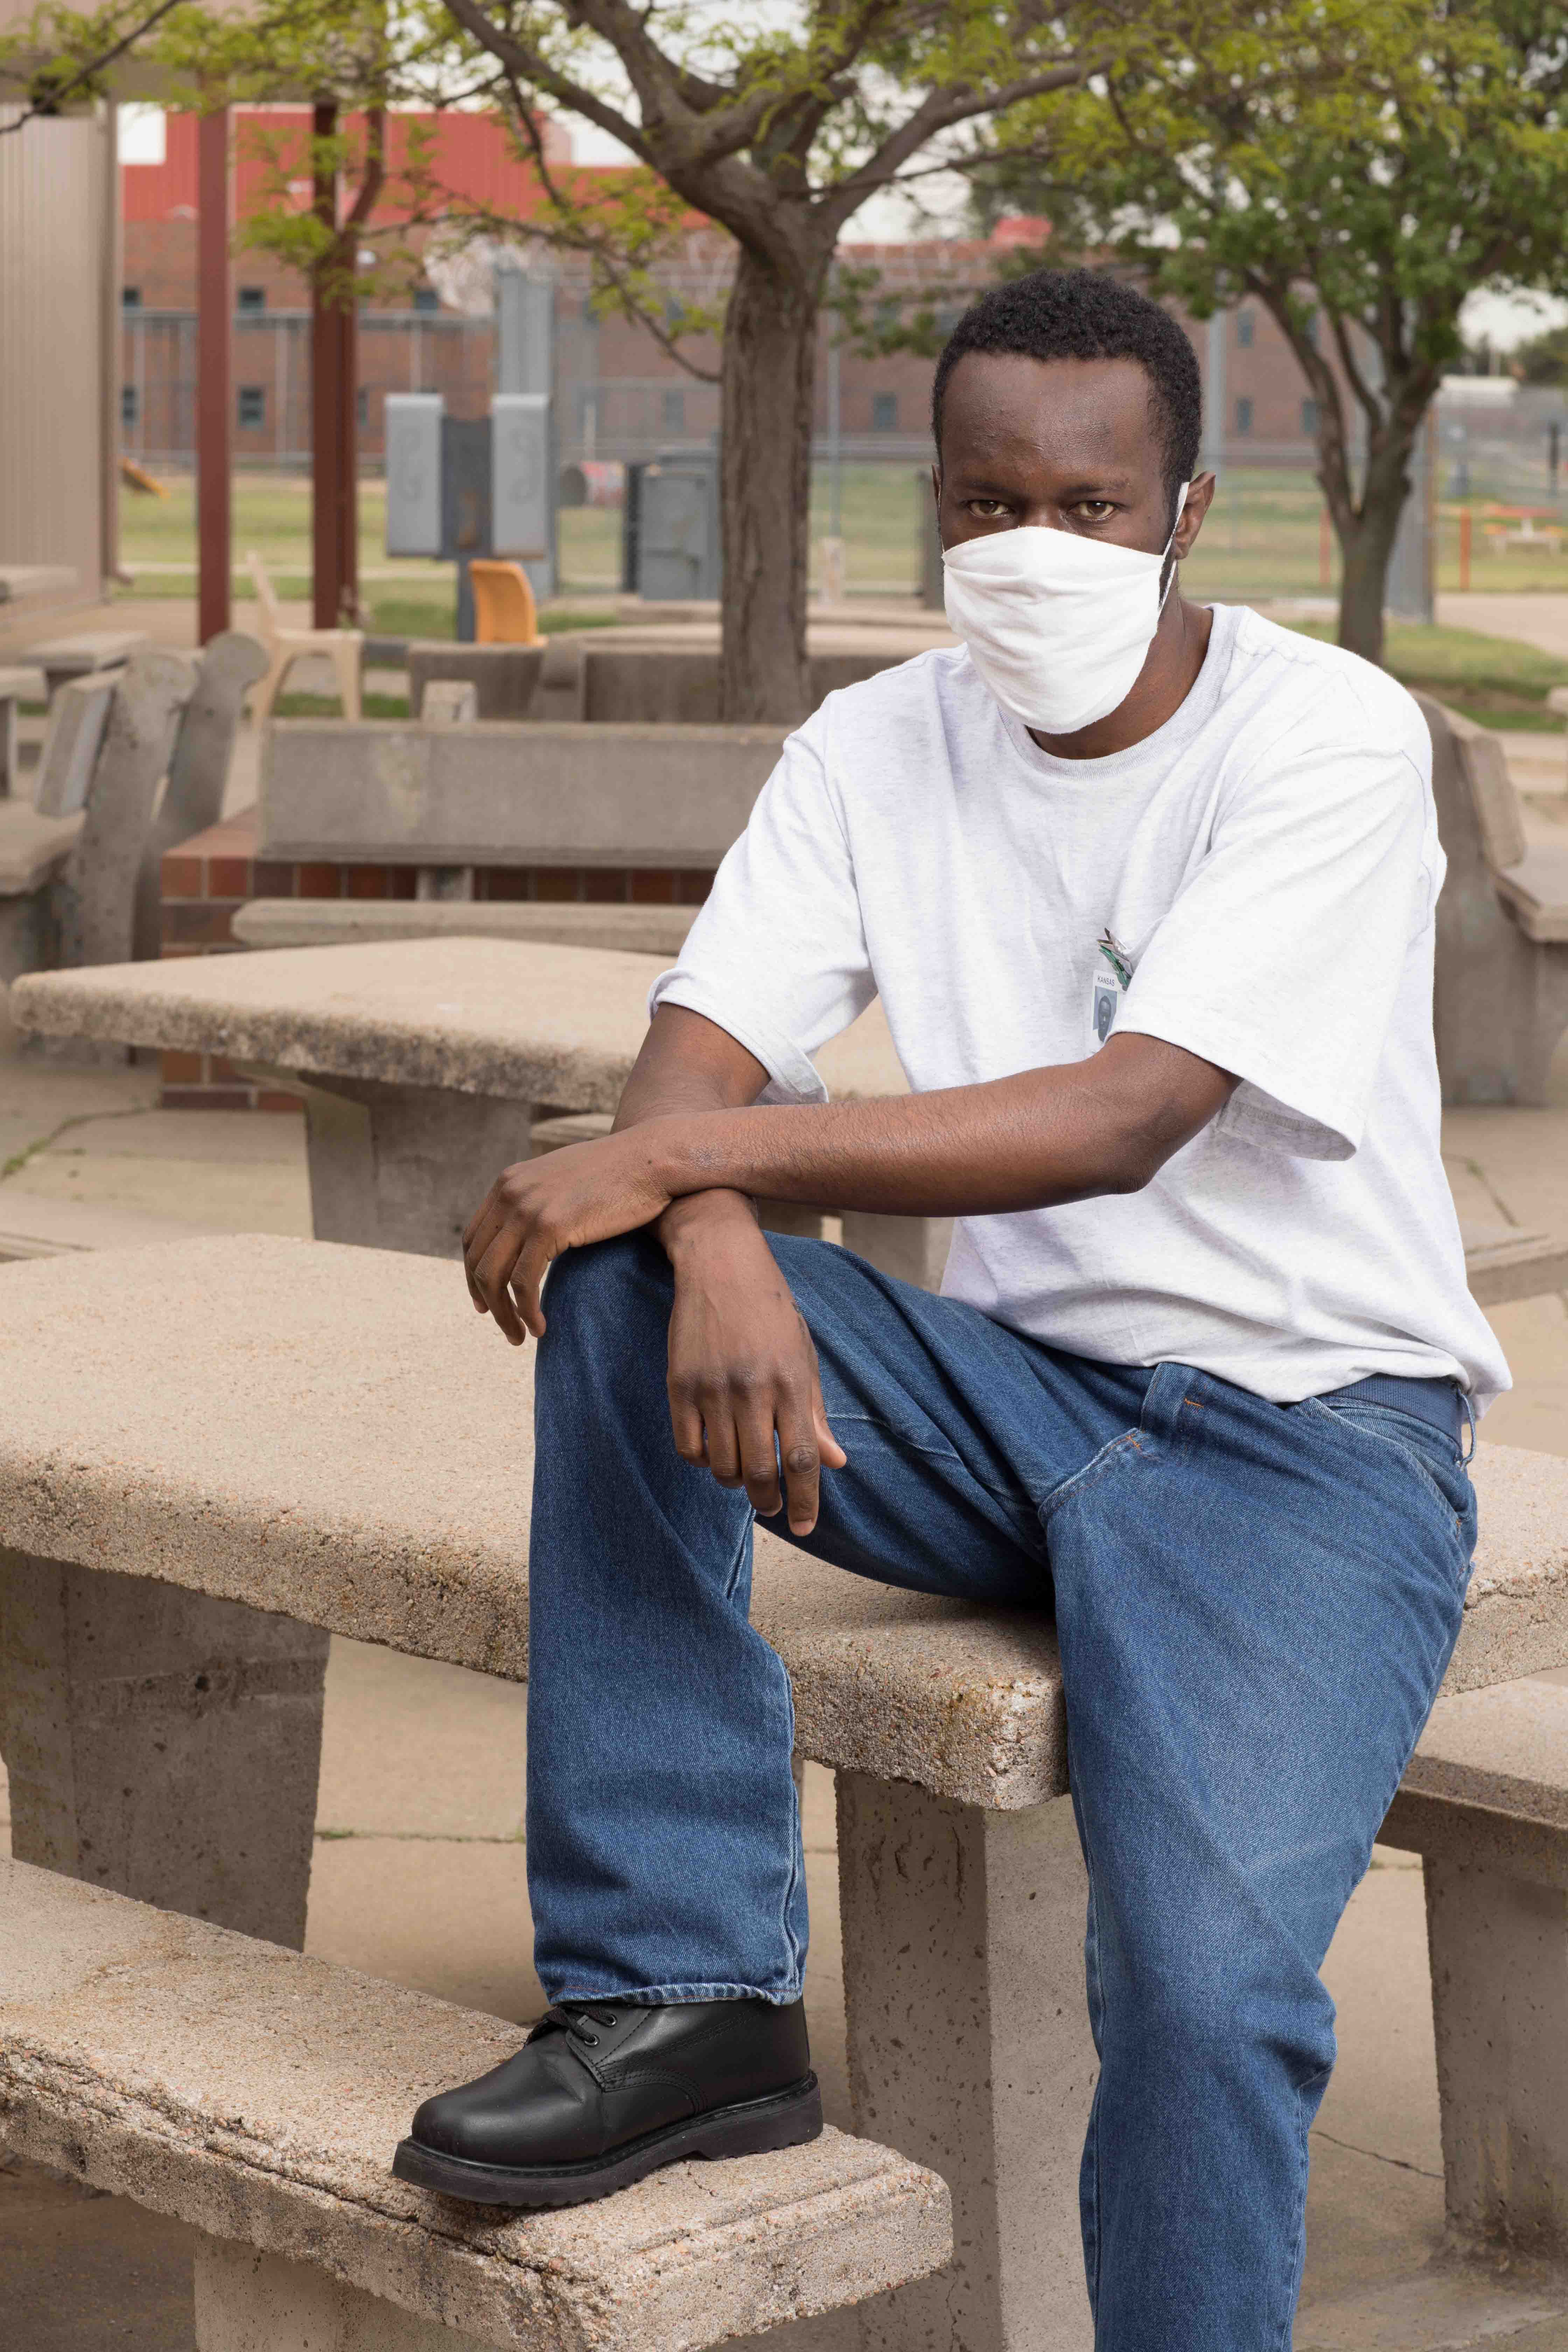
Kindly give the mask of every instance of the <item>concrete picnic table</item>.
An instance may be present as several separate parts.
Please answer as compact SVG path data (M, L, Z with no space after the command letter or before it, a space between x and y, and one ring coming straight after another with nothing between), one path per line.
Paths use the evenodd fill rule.
M11 1018L22 1029L142 1046L216 1053L305 1101L314 1236L452 1257L486 1181L528 1150L536 1111L611 1114L646 1034L647 989L671 957L532 940L448 933L30 974L12 986ZM1568 1236L1478 1227L1464 1230L1471 1286L1483 1306L1541 1294L1568 1282ZM834 1099L868 1099L909 1092L879 1000L815 1058ZM883 1270L936 1289L945 1261L951 1222L848 1213L841 1221L844 1242ZM769 1204L763 1222L787 1231L821 1230L818 1213Z
M561 1112L613 1112L647 1029L647 991L668 958L481 936L269 950L31 974L12 987L12 1018L25 1029L148 1047L211 1052L304 1097L314 1236L445 1256L460 1255L460 1234L493 1174L527 1153L535 1106ZM908 1092L879 1002L816 1057L832 1096L858 1100ZM926 1221L869 1217L846 1221L850 1244L890 1271L904 1272L910 1244L895 1229L926 1229Z
M73 567L0 562L0 607L16 607L70 592L78 583L78 572Z

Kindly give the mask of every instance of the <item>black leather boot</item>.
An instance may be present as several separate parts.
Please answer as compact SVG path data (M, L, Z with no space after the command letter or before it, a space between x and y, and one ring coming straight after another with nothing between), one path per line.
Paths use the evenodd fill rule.
M815 2139L822 2130L820 2093L810 2063L803 2001L781 2008L755 1998L664 2005L626 2005L615 2000L563 2003L549 2008L518 2054L477 2081L425 2101L393 2160L396 2178L461 2200L498 2205L561 2206L602 2197L668 2163L693 2158L728 2158L781 2148Z

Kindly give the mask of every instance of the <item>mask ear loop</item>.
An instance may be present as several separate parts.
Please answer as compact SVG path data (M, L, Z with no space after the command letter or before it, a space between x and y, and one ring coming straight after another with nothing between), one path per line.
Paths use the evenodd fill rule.
M1162 551L1162 568L1170 555L1184 509L1184 500L1191 485L1190 479L1181 485L1177 495L1175 517L1165 547ZM1156 619L1156 626L1176 576L1178 565L1173 562L1161 595Z

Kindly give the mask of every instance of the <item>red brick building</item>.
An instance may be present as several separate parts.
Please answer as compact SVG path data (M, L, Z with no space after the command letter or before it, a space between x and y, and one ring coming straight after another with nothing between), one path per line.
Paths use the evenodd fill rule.
M122 426L128 450L168 466L188 457L195 432L195 119L171 113L162 163L121 166L124 224ZM584 263L555 257L557 417L563 457L643 457L664 446L708 439L719 426L718 385L688 373L646 329L617 317L594 318ZM454 415L482 415L493 388L493 329L483 309L483 270L445 268L425 228L406 239L430 264L396 290L372 294L360 310L360 450L369 465L380 461L384 395L405 390L441 392ZM309 451L308 295L301 277L269 254L240 250L235 264L236 458L241 464L300 467ZM1233 462L1310 463L1312 413L1296 361L1261 305L1247 302L1219 323L1224 441ZM846 345L834 363L826 332L818 353L816 425L819 444L831 435L835 383L840 441L847 457L917 459L926 453L931 361L904 355L866 359ZM431 137L431 173L441 186L525 228L540 200L537 179L494 114L443 113L419 118ZM1002 249L1038 236L1042 224L1006 223L989 242L954 240L842 248L847 266L878 272L883 300L937 289L939 318L992 281ZM297 109L240 110L236 118L236 212L241 222L279 199L309 207L309 112ZM696 225L665 277L671 295L721 307L730 270L730 241L719 231ZM389 119L389 188L374 224L386 230L405 217L408 115ZM1187 322L1207 378L1216 353L1216 331ZM694 341L688 355L711 373L717 347ZM570 141L559 128L552 135L556 160L570 169Z

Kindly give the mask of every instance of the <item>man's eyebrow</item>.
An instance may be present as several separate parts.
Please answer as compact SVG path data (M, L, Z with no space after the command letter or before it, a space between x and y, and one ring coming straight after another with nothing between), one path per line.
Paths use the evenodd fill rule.
M1068 484L1052 494L1059 503L1095 498L1109 493L1120 496L1136 495L1142 486L1134 477L1110 473ZM1016 480L1001 481L977 467L972 467L962 462L952 469L954 483L972 494L1016 498L1026 494Z

